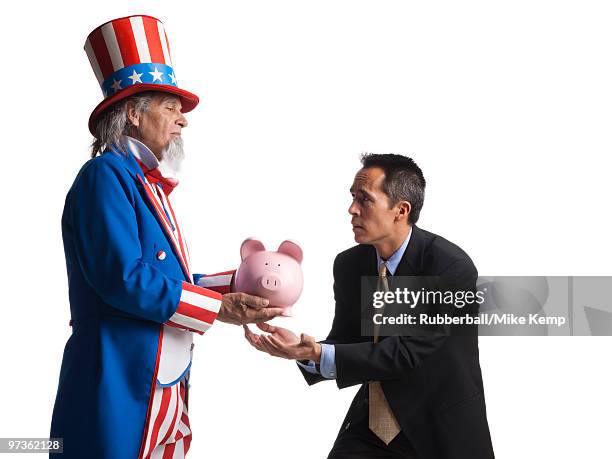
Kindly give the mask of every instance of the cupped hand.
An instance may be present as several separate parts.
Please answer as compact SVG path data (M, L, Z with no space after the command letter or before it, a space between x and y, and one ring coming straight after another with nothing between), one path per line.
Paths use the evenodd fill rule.
M310 335L303 334L299 337L288 329L264 323L258 323L258 327L268 335L253 333L246 325L243 327L245 331L245 337L252 346L261 351L277 357L288 359L301 360L313 360L319 363L321 352L321 345L314 340Z

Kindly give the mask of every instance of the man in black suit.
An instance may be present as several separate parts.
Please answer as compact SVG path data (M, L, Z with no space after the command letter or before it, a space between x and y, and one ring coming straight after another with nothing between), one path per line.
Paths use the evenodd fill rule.
M468 255L456 245L415 225L424 201L425 180L421 170L412 159L399 155L368 154L362 157L362 167L357 173L350 191L354 201L349 208L355 240L359 245L340 253L335 259L333 272L336 308L331 330L326 340L319 342L304 334L298 337L288 330L267 324L257 325L268 334L257 335L245 327L246 338L256 348L275 356L297 360L308 385L334 378L339 388L362 384L350 407L328 459L381 458L440 459L490 459L494 457L487 420L476 332L427 336L381 336L364 334L361 326L362 316L361 279L365 276L378 276L383 283L393 276L436 276L451 280L457 290L476 291L477 271Z

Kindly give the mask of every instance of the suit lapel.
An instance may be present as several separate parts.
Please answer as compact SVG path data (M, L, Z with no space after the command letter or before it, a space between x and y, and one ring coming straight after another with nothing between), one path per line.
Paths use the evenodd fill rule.
M363 259L364 264L359 271L364 274L361 275L369 276L373 276L378 277L377 257L376 252L374 246L368 245L368 249L366 255Z
M363 245L364 252L355 267L355 271L359 276L359 283L357 292L361 292L357 297L362 305L360 305L362 321L364 317L370 317L373 312L371 301L365 299L372 298L372 294L377 288L378 279L377 256L374 246L368 245Z
M184 275L187 281L191 283L191 274L188 259L187 249L172 209L167 200L167 211L173 216L167 215L160 203L159 198L155 196L153 186L146 179L142 170L132 155L128 153L124 158L124 164L131 176L135 179L137 186L143 198L149 205L151 211L157 220L170 244L174 253L178 260ZM176 231L172 230L174 225Z
M155 194L153 187L144 177L138 176L144 195L149 203L152 210L172 247L174 252L178 259L184 274L188 281L190 281L190 272L187 260L187 256L185 247L176 219L173 224L169 216L165 211ZM172 208L167 209L173 214ZM173 225L176 230L173 229Z
M425 244L425 232L413 224L411 236L405 251L394 275L397 276L414 276L419 275L422 271L422 255Z

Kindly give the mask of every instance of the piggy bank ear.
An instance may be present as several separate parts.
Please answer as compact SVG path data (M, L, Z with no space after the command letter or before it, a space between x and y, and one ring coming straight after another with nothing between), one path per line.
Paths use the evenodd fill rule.
M279 245L278 252L283 253L295 259L299 263L301 264L303 257L303 253L301 247L295 242L290 240L286 240Z
M245 260L247 257L256 252L265 251L265 247L262 242L257 239L253 238L247 238L242 244L240 250L241 260Z

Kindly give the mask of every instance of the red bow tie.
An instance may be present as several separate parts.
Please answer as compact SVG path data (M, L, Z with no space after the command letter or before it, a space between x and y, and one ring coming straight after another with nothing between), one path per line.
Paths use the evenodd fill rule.
M166 195L169 195L178 184L179 182L177 179L164 177L161 173L158 168L145 172L145 175L149 183L155 184L159 183L163 190Z

